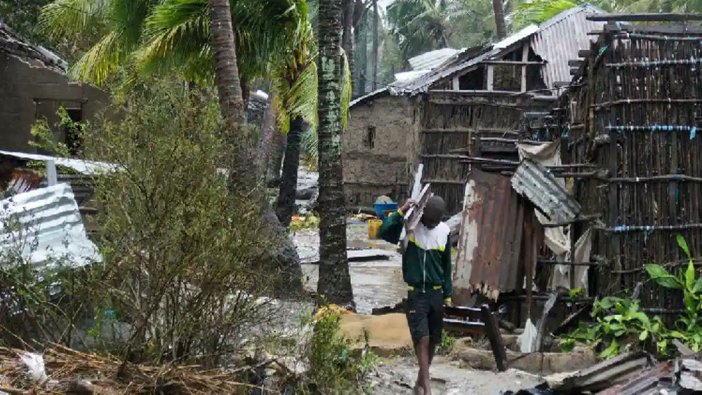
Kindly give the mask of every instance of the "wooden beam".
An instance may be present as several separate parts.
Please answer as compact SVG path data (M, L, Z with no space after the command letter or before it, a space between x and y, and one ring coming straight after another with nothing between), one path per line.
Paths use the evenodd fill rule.
M494 66L490 65L488 65L487 70L487 84L486 88L488 91L492 91L494 87Z
M488 305L485 304L481 306L482 319L485 324L486 334L490 342L491 348L492 349L498 371L503 371L507 370L507 359L504 345L497 321L496 317L494 317Z
M522 56L521 77L521 92L526 92L527 88L527 66L529 50L529 41L525 41L523 45L522 52Z
M459 76L455 76L452 81L452 87L454 91L456 91L460 90L460 83Z
M663 21L667 22L680 21L702 21L702 14L674 13L633 13L631 14L598 14L586 16L586 19L592 21L608 22L615 21L638 22L648 22Z
M547 62L541 61L530 61L526 60L522 61L513 61L491 60L487 60L482 62L484 64L493 65L514 66L537 65L543 65Z

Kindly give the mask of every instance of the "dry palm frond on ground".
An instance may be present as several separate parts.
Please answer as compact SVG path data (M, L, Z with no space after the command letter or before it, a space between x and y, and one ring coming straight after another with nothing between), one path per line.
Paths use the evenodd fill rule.
M22 350L0 347L0 390L10 394L175 394L242 394L251 389L251 385L238 382L234 378L240 377L243 370L229 371L220 370L212 371L202 371L196 366L146 366L124 363L119 360L93 354L80 352L53 343L43 354L47 378L39 381L32 380L29 370L19 356L28 354Z

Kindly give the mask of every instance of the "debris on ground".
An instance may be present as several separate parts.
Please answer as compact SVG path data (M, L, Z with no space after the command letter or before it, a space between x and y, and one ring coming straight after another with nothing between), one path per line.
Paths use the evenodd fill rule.
M0 391L12 394L38 393L45 394L63 394L67 393L90 394L157 393L180 394L236 394L250 388L250 384L239 382L240 378L250 367L234 370L214 370L204 371L192 366L177 367L166 365L156 367L130 364L94 354L84 353L55 344L44 351L43 355L25 353L21 350L0 347ZM275 361L266 361L269 365Z
M600 395L625 395L692 394L702 392L702 353L689 355L666 361L658 362L644 352L630 352L611 359L606 360L585 369L575 372L556 374L545 377L545 383L535 387L514 392L508 391L503 395L551 395L569 393L596 393Z

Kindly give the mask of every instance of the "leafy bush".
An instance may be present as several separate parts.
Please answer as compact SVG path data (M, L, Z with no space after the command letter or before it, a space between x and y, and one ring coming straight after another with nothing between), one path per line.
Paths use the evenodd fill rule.
M85 149L90 157L116 164L120 170L95 178L95 193L100 207L98 240L104 256L104 263L93 268L96 281L93 301L100 311L113 311L117 321L129 323L124 354L141 361L158 362L164 360L202 363L211 366L236 347L237 336L247 325L264 322L269 318L261 306L267 300L257 298L274 287L275 273L262 267L258 256L270 247L262 236L258 202L235 200L229 194L225 178L217 168L224 155L222 142L218 134L221 124L217 105L212 94L188 91L182 85L157 84L128 96L120 106L122 117L118 122L104 121L86 134ZM97 314L99 326L105 314Z
M324 394L349 393L354 392L361 393L370 391L366 384L367 375L374 370L378 362L377 356L367 349L359 354L351 352L349 345L349 340L343 337L340 332L340 314L333 312L329 312L320 316L314 325L314 330L308 352L309 368L308 374L303 379L300 386L301 392L306 393Z
M702 350L702 320L699 315L702 304L702 277L697 277L690 252L686 242L682 236L677 236L677 243L688 258L687 268L676 275L670 273L664 266L649 263L645 268L650 279L662 287L681 291L686 313L679 317L673 329L667 328L658 316L651 318L640 309L638 301L623 298L609 297L596 301L593 306L592 316L596 321L591 324L582 324L573 332L563 337L563 349L570 349L577 343L584 343L594 347L604 347L601 356L607 358L617 355L626 348L641 347L655 348L658 353L665 356L672 352L672 340L677 339L696 352Z

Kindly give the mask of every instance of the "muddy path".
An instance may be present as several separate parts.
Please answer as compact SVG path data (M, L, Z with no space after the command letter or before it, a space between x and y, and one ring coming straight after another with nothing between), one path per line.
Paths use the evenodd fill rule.
M503 391L530 388L542 382L537 376L516 370L510 370L500 373L463 368L459 364L444 357L438 356L431 368L432 384L432 393L439 395L498 395ZM372 393L376 395L412 394L412 387L416 379L417 369L416 360L412 357L408 356L385 360L372 380L374 385Z

